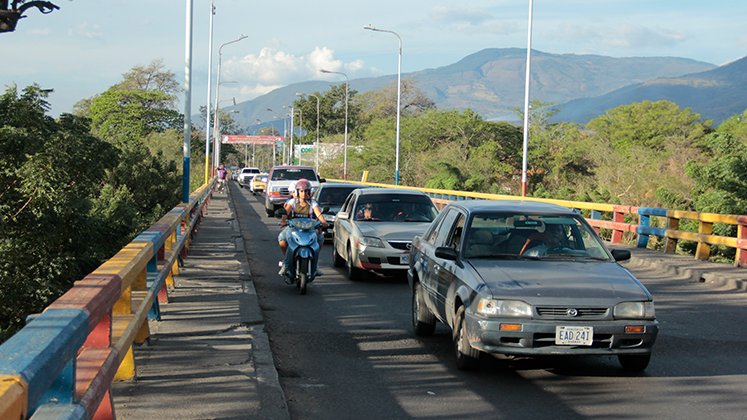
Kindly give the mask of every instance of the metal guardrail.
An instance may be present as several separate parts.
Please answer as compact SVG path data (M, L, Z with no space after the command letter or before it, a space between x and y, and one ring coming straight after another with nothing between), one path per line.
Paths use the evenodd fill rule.
M196 229L211 197L214 180L192 194L188 203L178 205L85 278L75 282L73 287L39 314L31 317L26 326L0 346L0 419L44 418L65 419L114 418L114 411L110 390L113 380L129 380L135 378L135 362L132 345L144 343L150 335L147 319L160 319L159 304L168 302L168 289L174 286L173 276L179 273L179 261L185 257L193 233Z
M439 207L445 206L449 201L475 199L498 200L525 200L551 203L578 210L587 210L590 216L586 220L598 231L603 228L611 231L609 242L621 244L625 231L637 235L636 246L640 248L648 247L650 236L664 240L663 252L674 254L678 241L685 240L697 243L695 258L702 260L709 260L712 245L726 246L737 250L733 264L738 267L747 267L747 215L734 215L675 210L656 207L642 207L526 197L403 186L398 186L386 184L329 179L330 182L344 182L390 188L414 189L428 193ZM736 237L713 235L714 224L737 226ZM698 223L698 232L680 230L681 221L693 221Z

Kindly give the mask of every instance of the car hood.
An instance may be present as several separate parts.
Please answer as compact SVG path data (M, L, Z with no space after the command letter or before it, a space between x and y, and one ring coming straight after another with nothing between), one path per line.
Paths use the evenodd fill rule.
M591 304L612 304L623 301L633 301L650 300L651 296L644 286L624 268L613 262L586 261L582 262L566 261L544 261L522 260L513 261L473 260L470 263L494 297L520 298L531 304L559 304L585 302Z
M358 222L356 224L362 235L376 237L389 241L412 241L414 236L422 234L430 224L429 222L420 223L418 222Z

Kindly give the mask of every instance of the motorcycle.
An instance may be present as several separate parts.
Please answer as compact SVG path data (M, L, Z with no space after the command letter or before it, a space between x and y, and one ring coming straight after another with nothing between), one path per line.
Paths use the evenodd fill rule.
M321 223L317 220L306 218L295 218L286 220L290 228L287 235L287 241L288 247L286 253L285 262L286 270L284 275L286 283L291 284L295 284L301 295L305 295L308 283L312 282L316 276L319 252L320 247L317 238L317 229Z

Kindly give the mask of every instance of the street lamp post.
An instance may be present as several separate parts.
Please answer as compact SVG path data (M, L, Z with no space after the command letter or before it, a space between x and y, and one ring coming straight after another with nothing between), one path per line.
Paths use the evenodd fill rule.
M325 73L334 74L338 74L344 76L346 81L345 88L345 111L344 144L344 156L343 175L343 179L347 181L347 155L348 133L348 101L349 81L348 77L345 73L341 72L332 71L321 69L320 72Z
M316 157L315 164L316 172L319 173L319 132L320 110L320 98L316 95L310 94L307 96L314 97L316 100L316 141L315 145Z
M208 76L207 95L206 112L205 141L205 169L204 173L205 179L205 183L207 183L211 174L210 167L210 137L211 115L211 94L212 72L212 55L213 33L213 17L215 13L215 8L213 4L213 0L210 0L210 7L209 30L208 59Z
M396 135L395 158L395 185L398 185L399 175L400 138L400 111L401 89L401 69L402 47L402 40L399 34L393 31L375 28L374 26L369 24L363 29L379 32L389 33L395 35L399 41L397 75L397 94L396 117Z
M253 142L252 145L252 166L255 167L256 167L255 161L256 153L256 143ZM255 119L256 123L257 121L258 126L257 131L256 129L255 135L259 134L260 127L259 126L261 124L261 120L259 119Z
M531 52L532 26L532 19L533 1L529 0L528 36L527 41L526 71L525 78L524 116L523 133L523 147L522 170L522 183L521 187L522 193L522 197L526 197L527 187L527 165L529 125L529 118L530 76Z
M220 116L219 101L220 83L222 56L222 48L227 45L240 41L248 37L242 34L239 38L222 44L219 49L219 59L217 71L216 96L215 105L215 112L213 132L214 150L214 168L218 167L220 163L220 147L219 122Z

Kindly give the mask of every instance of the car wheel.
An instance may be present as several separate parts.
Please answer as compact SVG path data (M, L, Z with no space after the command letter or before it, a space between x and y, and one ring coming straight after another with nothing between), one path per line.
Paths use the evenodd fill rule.
M269 209L265 209L266 213L268 217L274 217L274 211Z
M347 251L347 262L346 260L347 276L348 280L354 281L360 279L360 271L354 264L353 258L350 246L348 246Z
M457 368L464 370L475 369L479 363L479 351L471 347L467 338L466 329L465 311L464 306L460 306L455 314L454 323L454 327L452 332L453 336L453 344L456 357L456 362Z
M424 299L422 295L423 291L422 286L418 281L413 284L412 299L412 322L415 335L420 336L429 336L433 334L435 330L436 322L435 316L431 312L425 304Z
M345 260L341 257L337 251L336 247L333 241L333 263L334 267L343 267L345 264Z
M618 360L624 370L631 372L640 372L645 370L649 364L651 356L649 353L645 355L618 355Z

